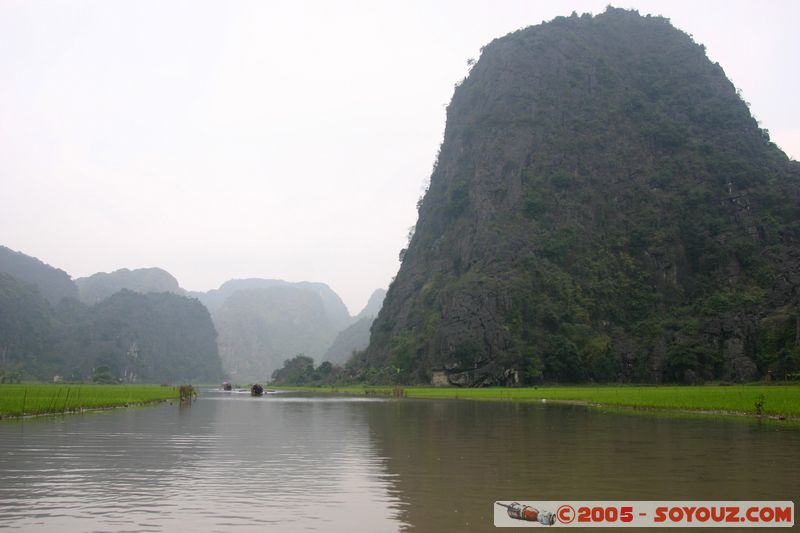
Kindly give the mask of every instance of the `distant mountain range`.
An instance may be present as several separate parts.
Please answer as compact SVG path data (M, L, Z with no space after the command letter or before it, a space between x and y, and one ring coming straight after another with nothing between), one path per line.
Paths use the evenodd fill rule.
M340 331L324 355L322 360L337 364L344 364L354 352L365 350L369 344L370 334L370 329L381 308L386 293L385 289L377 289L373 293L364 309L355 317L356 321L346 328Z
M363 310L353 318L339 296L324 283L300 282L255 278L230 280L208 293L182 290L176 278L161 268L122 269L109 273L98 273L73 281L67 273L24 254L0 246L0 289L0 356L0 371L4 366L16 372L46 380L52 373L87 379L96 365L110 366L115 377L129 381L178 379L179 375L212 382L222 378L221 364L231 380L240 382L267 381L284 360L299 354L342 364L353 351L365 348L369 338L369 328L383 301L385 290L376 290ZM190 348L197 354L195 364L185 355ZM200 313L191 301L202 303L205 308ZM181 333L180 321L187 320L184 330L192 335ZM202 314L210 318L204 325ZM213 343L213 355L207 345Z
M319 296L328 317L336 327L343 326L352 321L347 308L338 295L330 287L323 283L305 282L290 282L274 279L248 278L250 279L232 279L222 284L219 289L213 289L207 292L189 292L188 295L197 298L213 313L221 307L231 295L238 291L257 289L269 289L275 287L290 287L312 291Z
M180 288L176 278L163 269L157 268L143 268L134 270L122 269L109 273L97 273L85 278L78 278L74 281L78 288L80 300L85 303L92 304L99 302L124 289L140 293L159 292L169 292L183 295L187 293Z
M384 291L376 291L363 311L356 317L352 317L338 295L324 283L299 282L295 283L268 279L229 280L218 289L203 293L191 293L210 309L219 335L219 349L226 370L233 380L259 379L268 380L284 361L298 354L303 354L318 360L322 359L343 364L346 357L328 358L332 345L341 346L334 353L344 350L348 356L354 349L364 349L369 339L369 325L358 336L346 333L355 321L366 321L370 324L377 314ZM351 341L345 342L336 337L343 334Z
M0 246L0 380L34 379L50 380L57 376L67 380L84 381L92 379L98 369L102 367L104 379L113 382L207 382L221 380L224 376L216 342L216 332L207 309L196 300L167 292L137 293L123 287L104 299L90 298L90 306L78 300L78 287L65 272L24 254ZM137 274L117 276L110 275L89 278L84 287L107 287L104 283L92 285L98 279L104 282L121 277L135 278ZM144 270L144 278L153 273Z
M78 298L78 289L68 274L62 270L50 266L35 258L12 250L4 246L0 246L0 271L10 275L23 282L36 286L43 297L54 306L63 298Z
M370 318L375 318L381 310L386 293L386 289L376 289L370 297L367 304L355 318L357 319Z

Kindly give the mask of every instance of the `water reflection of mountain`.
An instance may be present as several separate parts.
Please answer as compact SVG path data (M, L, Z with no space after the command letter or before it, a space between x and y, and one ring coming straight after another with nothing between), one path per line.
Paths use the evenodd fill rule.
M421 531L491 530L494 500L709 500L713 499L788 500L796 493L796 480L800 478L800 461L795 452L800 444L800 432L769 429L740 421L688 420L604 413L578 406L450 401L428 401L410 400L372 406L368 409L370 433L379 453L383 455L398 498L402 500L400 519Z
M399 501L392 495L382 459L369 438L364 399L235 396L209 393L189 408L167 406L0 425L0 525L19 527L27 531L144 530L184 531L293 531L314 529L328 531L396 531L403 526L397 518Z

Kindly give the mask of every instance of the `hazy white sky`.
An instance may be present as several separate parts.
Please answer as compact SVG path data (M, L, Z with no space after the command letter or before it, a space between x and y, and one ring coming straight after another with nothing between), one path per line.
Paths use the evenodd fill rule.
M233 277L263 277L327 282L355 314L375 288L386 287L399 266L397 256L416 217L415 205L430 172L444 130L445 110L457 82L467 74L466 59L478 57L480 47L510 31L570 13L601 13L609 1L285 1L70 1L0 0L0 243L35 256L78 277L125 267L161 266L177 277L184 289L208 290ZM800 1L631 1L613 5L665 16L706 46L711 59L720 63L778 145L795 159L800 158L800 31Z

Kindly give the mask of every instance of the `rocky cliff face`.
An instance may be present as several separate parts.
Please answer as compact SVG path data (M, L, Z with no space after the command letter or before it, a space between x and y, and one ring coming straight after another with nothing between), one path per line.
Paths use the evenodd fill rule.
M383 372L408 382L428 382L434 369L444 369L452 383L468 385L530 381L697 381L705 379L749 380L769 372L779 375L799 369L798 288L800 281L800 165L787 159L758 125L719 65L709 62L703 47L662 19L611 8L599 16L561 17L490 42L448 106L445 137L429 189L421 203L416 231L374 326L369 348L359 361L363 377Z

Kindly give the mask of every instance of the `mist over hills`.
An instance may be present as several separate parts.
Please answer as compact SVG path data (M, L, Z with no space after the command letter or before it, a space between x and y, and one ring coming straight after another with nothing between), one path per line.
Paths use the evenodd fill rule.
M109 382L175 382L184 381L205 382L221 380L224 376L216 342L216 333L208 310L199 301L166 291L181 292L171 275L160 269L121 270L110 274L98 274L73 282L67 273L24 254L0 246L0 379L6 381L32 378L49 381L55 377L75 381L89 381L98 377L97 370L102 369L102 380ZM82 291L89 304L79 301L79 285ZM142 292L133 292L127 287L135 288Z
M46 264L38 259L10 249L0 244L0 272L6 273L23 282L37 286L42 296L53 305L57 304L62 298L78 298L78 290L75 284L66 272Z
M35 286L24 282L4 272L0 272L0 377L4 377L7 372L15 371L21 375L29 368L37 368L31 374L38 375L38 368L47 363L48 349L52 328L52 307Z
M326 360L341 364L350 356L353 350L365 348L368 342L369 328L380 307L385 291L381 289L375 291L366 306L356 317L352 318L338 295L325 284L262 279L230 280L216 290L198 296L201 301L207 301L219 334L219 347L224 365L233 380L259 379L266 380L289 358L301 354L320 360Z
M145 294L151 292L169 292L177 294L186 294L180 287L176 278L166 271L160 268L143 268L131 270L125 268L109 273L100 272L84 278L78 278L74 281L78 288L80 300L85 303L92 304L99 302L124 289Z
M386 295L386 290L381 288L374 290L364 308L356 315L355 319L370 318L377 317L378 313L379 313Z
M301 354L320 360L338 333L352 323L353 319L339 296L327 284L314 282L291 282L273 279L250 278L229 280L216 289L205 292L192 292L188 295L198 298L210 310L219 335L219 348L223 363L232 380L242 382L268 380L274 370L279 369L285 359Z
M376 289L371 296L367 304L355 318L356 321L346 328L339 332L321 359L336 364L343 364L356 352L366 349L369 343L370 329L382 306L386 293L386 289Z
M86 305L74 298L64 298L54 307L44 298L36 285L25 283L6 273L0 273L0 376L3 380L36 379L49 381L56 376L73 381L88 381L93 379L98 368L104 368L104 380L111 382L173 382L186 381L205 382L221 380L223 373L216 343L216 335L208 310L195 300L168 293L141 294L123 290L92 306Z
M67 309L63 305L56 309L56 322L61 331L54 335L53 357L68 368L67 379L78 379L90 375L99 366L108 367L110 375L125 382L160 382L171 383L184 382L204 383L221 381L224 376L216 342L216 332L207 309L195 300L167 292L143 294L124 289L90 307L73 301L75 307Z
M338 331L326 311L322 298L315 291L291 286L273 286L268 288L259 288L239 290L231 294L222 306L214 312L214 320L220 334L219 347L223 362L233 380L260 379L268 378L285 360L297 354L303 354L319 360Z
M721 67L707 59L704 47L663 19L609 7L604 14L563 17L515 32L488 44L448 105L445 135L408 249L401 252L402 264L381 305L378 296L355 319L327 284L252 278L231 280L213 291L185 293L173 277L161 269L124 270L71 281L66 273L3 247L0 251L0 352L3 368L16 368L35 376L73 369L85 379L89 368L102 362L123 379L134 379L173 367L133 364L141 340L159 348L147 357L165 358L197 327L208 375L218 375L208 343L215 328L225 368L235 380L265 380L283 360L299 353L340 362L369 342L337 376L368 383L429 383L434 375L454 385L473 386L551 382L659 382L746 381L800 371L800 167L770 141ZM160 316L162 308L183 317L174 336L143 315Z
M0 337L0 372L46 380L57 374L74 380L89 379L96 366L108 367L112 378L130 382L179 380L216 381L223 378L222 363L231 379L242 381L266 381L284 360L301 353L320 360L338 335L360 317L369 322L356 343L358 348L366 347L368 329L381 303L383 290L376 291L358 317L351 317L340 297L327 284L254 278L230 280L208 293L184 291L173 275L160 268L122 269L71 280L69 275L32 257L3 248L0 253ZM43 290L50 294L51 302L43 297Z
M751 380L770 372L779 375L800 369L798 290L800 283L800 167L770 142L768 131L761 129L720 66L709 61L703 47L662 18L611 8L601 15L563 17L509 34L488 44L467 78L458 86L448 107L445 136L409 247L372 330L370 346L360 359L360 380L428 382L437 369L453 384L471 385L549 381L696 382L708 379Z
M376 317L373 316L360 318L354 323L338 333L322 358L323 361L328 361L335 364L343 364L356 352L366 349L369 344L370 334L370 329Z
M250 278L248 279L233 279L225 282L219 288L204 292L190 292L189 295L198 298L212 313L219 309L231 295L238 291L254 289L263 289L277 287L292 287L311 291L319 295L329 319L337 326L343 326L350 322L351 318L346 306L338 295L327 284L315 282L290 282L274 279Z

